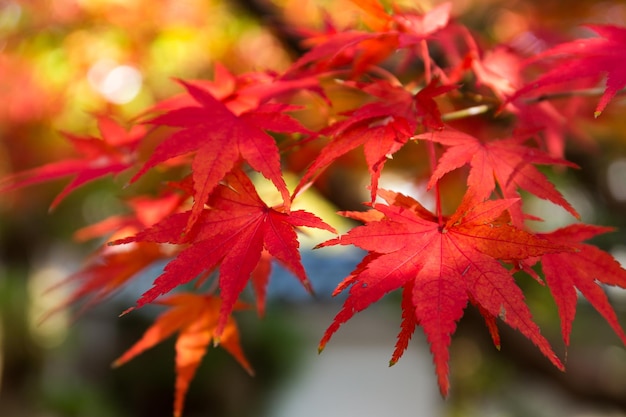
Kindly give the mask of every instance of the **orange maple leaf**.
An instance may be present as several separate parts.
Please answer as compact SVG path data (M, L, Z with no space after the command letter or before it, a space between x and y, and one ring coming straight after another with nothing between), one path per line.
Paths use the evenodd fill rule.
M221 301L218 297L198 295L191 293L179 293L157 302L158 304L169 305L170 309L157 318L153 325L147 329L142 338L113 363L114 368L120 366L169 337L175 332L179 333L175 346L176 354L176 377L174 407L174 417L182 416L185 396L191 381L213 337L214 331L218 323ZM218 344L232 355L250 375L255 374L240 346L239 333L235 320L230 316ZM235 310L246 308L244 303L236 303Z

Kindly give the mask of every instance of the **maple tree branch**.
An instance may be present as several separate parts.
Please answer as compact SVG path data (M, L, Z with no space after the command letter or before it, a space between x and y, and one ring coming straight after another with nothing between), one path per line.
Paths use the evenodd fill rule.
M442 121L447 122L461 119L471 117L477 115L484 114L495 108L495 106L487 104L483 104L474 106L459 110L443 114L441 117Z
M442 210L440 189L439 180L435 184L436 211L438 218L438 223L441 228L444 224ZM435 146L433 141L428 141L428 150L430 166L431 175L435 172L437 165L438 160L436 154Z
M424 38L420 43L420 49L424 63L425 80L427 84L431 82L432 77L431 68L431 59L428 50L428 44Z
M568 98L577 96L584 97L592 97L601 96L605 91L605 87L600 87L596 88L582 89L542 94L536 97L527 98L523 101L527 104L532 104L554 99ZM478 105L455 111L443 114L441 118L443 122L447 122L462 119L486 113L498 107L494 104L481 104ZM626 94L626 88L617 91L616 95L622 95Z
M373 74L380 76L383 79L389 81L391 85L402 87L404 86L400 80L390 71L382 67L378 66L372 66L368 71Z
M577 96L588 97L592 97L601 96L605 91L605 87L598 87L596 88L582 89L566 91L551 93L547 93L534 97L526 99L525 102L531 104L553 99L566 98ZM622 89L618 91L617 90L616 95L621 95L626 94L626 89Z

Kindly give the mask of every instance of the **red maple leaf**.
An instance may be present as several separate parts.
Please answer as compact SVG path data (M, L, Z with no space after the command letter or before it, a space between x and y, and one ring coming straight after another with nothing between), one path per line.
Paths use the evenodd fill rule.
M180 129L164 140L155 150L151 157L131 181L133 181L158 164L179 156L196 152L191 165L194 188L194 203L187 228L187 233L198 219L210 194L227 173L243 158L251 167L272 181L283 197L284 203L288 208L290 201L290 195L282 176L279 151L274 138L264 130L286 133L308 133L307 129L285 113L297 108L293 106L265 103L252 110L236 115L220 101L198 86L180 81L198 105L178 108L151 120L152 124L179 128Z
M176 214L131 238L117 241L121 243L141 241L182 244L189 243L188 247L181 251L175 259L168 263L163 274L156 279L152 288L143 294L137 302L137 308L150 302L181 284L186 283L202 274L207 274L219 266L219 279L221 306L219 323L215 331L215 337L219 338L236 301L253 273L256 288L267 283L267 275L259 276L262 270L269 275L269 268L261 266L264 262L262 255L264 249L298 278L306 288L310 290L310 284L300 259L297 236L294 229L301 226L319 228L335 232L333 228L312 214L303 210L287 211L280 207L269 207L261 200L249 178L241 170L235 170L222 181L211 197L209 209L204 209L200 214L197 227L192 234L182 234L192 212ZM259 293L257 303L264 299L263 294Z
M211 94L214 98L220 101L232 112L238 115L257 108L258 106L271 100L276 99L299 90L308 90L313 91L323 96L323 92L319 86L319 79L314 75L293 79L283 76L271 71L245 73L240 75L234 75L225 67L219 63L215 63L213 80L186 80L185 83L196 87ZM192 106L197 106L198 102L189 92L185 92L159 102L144 113L148 114L161 113Z
M363 90L380 100L363 105L358 109L343 113L350 118L335 123L320 133L331 138L331 142L325 146L303 175L295 193L307 185L309 181L343 155L362 145L364 150L366 162L371 176L371 197L374 201L378 187L378 181L386 160L405 145L415 132L420 123L427 128L438 129L443 127L439 110L433 98L457 87L454 86L436 86L437 81L435 80L414 95L401 86L394 86L385 81L376 82L363 87Z
M581 224L574 224L541 236L557 244L566 244L574 247L577 252L545 254L541 258L541 264L545 279L557 304L561 320L563 340L568 346L578 298L577 289L608 322L622 341L626 344L626 335L622 329L603 289L602 284L626 288L626 272L612 256L596 247L582 242L595 236L614 230L610 228Z
M173 252L172 248L151 242L134 242L125 246L116 246L104 245L91 255L87 263L79 270L48 290L53 290L64 285L72 284L76 285L67 298L57 307L46 313L43 320L60 310L80 301L85 301L77 313L79 314L108 298L144 270L159 260L172 256ZM131 200L127 203L133 208L134 212L126 216L113 216L93 225L81 229L75 233L75 238L79 240L86 240L101 236L108 235L111 240L122 239L135 234L139 231L156 223L175 211L182 201L181 196L171 193L158 198L138 197Z
M375 204L373 208L385 216L381 219L370 221L342 236L319 245L355 245L370 252L347 279L340 285L340 290L350 286L349 295L319 344L322 350L336 330L356 313L363 310L390 291L403 288L403 321L392 363L400 357L416 325L422 326L431 347L441 392L445 397L449 388L448 373L449 345L457 323L469 302L478 306L491 329L496 316L529 338L560 370L563 366L534 322L524 300L524 296L510 272L502 265L502 261L516 261L543 254L570 250L565 246L554 243L511 226L503 212L517 200L499 200L480 202L467 197L454 214L440 223L430 214L424 219L424 209L416 200L390 192L383 194L389 205Z
M585 131L577 127L575 117L582 101L582 97L577 100L569 100L566 105L556 106L547 101L536 103L529 103L519 100L507 103L506 108L517 116L519 126L524 126L525 129L540 129L545 142L545 147L552 156L563 158L566 138L575 138L585 147L590 148L594 142ZM480 56L477 45L473 45L473 50L469 57L471 61L471 66L476 77L478 86L484 85L490 88L497 98L504 101L523 85L522 56L512 48L501 45L485 52L484 56Z
M607 74L606 87L594 113L596 117L600 115L610 101L620 89L626 86L626 67L622 64L626 58L626 28L609 25L585 25L601 37L596 38L580 39L558 45L533 57L529 62L534 62L539 59L550 58L556 58L560 60L558 64L552 65L548 71L532 82L520 88L510 99L512 101L535 90L545 93L549 91L556 91L555 86L575 80L586 78L598 78L603 74Z
M104 246L93 256L85 266L65 279L60 284L78 283L78 285L62 304L46 314L46 317L81 300L86 300L77 313L80 314L106 299L119 290L142 271L159 260L167 258L170 254L159 245L152 243L137 242L125 248Z
M432 187L447 173L468 164L471 166L467 181L468 186L477 199L487 199L496 188L497 182L505 198L518 198L517 188L520 188L563 207L578 219L580 215L563 197L554 186L533 164L563 165L573 167L578 166L565 160L553 157L537 149L524 145L526 137L516 137L488 142L484 142L468 134L450 129L437 131L416 135L415 139L430 140L445 145L447 149L438 162L427 186ZM513 221L520 226L524 218L518 204L510 210L513 214Z
M81 228L74 234L74 238L79 241L83 241L112 234L117 234L109 239L118 239L127 236L145 228L149 227L163 219L167 216L177 211L185 201L186 197L172 192L168 192L158 197L144 196L137 196L125 202L132 210L132 214L117 216L112 216L94 224ZM122 229L132 230L125 235L121 237Z
M205 296L189 293L179 293L157 302L171 308L157 318L151 327L147 329L142 338L113 363L114 368L120 366L169 337L176 332L179 333L175 344L176 356L176 375L174 407L174 417L182 416L185 396L191 381L210 343L214 338L214 334L221 308L221 301L218 297ZM239 333L235 320L229 316L225 325L219 344L234 357L250 375L254 373L240 346ZM245 304L237 303L233 309L240 309L245 308Z
M439 31L448 25L450 18L451 3L444 3L423 14L413 13L397 10L395 15L387 14L379 2L367 0L352 0L367 13L365 20L374 32L351 30L335 31L333 27L329 33L309 39L309 43L315 43L314 47L291 66L287 73L294 75L300 73L305 73L304 68L313 65L318 75L330 69L349 65L353 76L362 74L370 67L383 61L393 53L400 48L410 49L417 44L433 37ZM431 61L427 51L422 51L422 58L426 61Z
M30 185L70 176L74 176L73 180L58 194L49 207L53 210L67 195L80 186L109 174L118 174L134 165L136 158L136 149L145 133L145 128L141 126L134 126L128 132L108 116L98 116L97 120L102 139L90 136L82 137L67 133L62 134L80 154L83 158L69 159L44 165L36 168L20 172L0 180L0 191L7 191Z

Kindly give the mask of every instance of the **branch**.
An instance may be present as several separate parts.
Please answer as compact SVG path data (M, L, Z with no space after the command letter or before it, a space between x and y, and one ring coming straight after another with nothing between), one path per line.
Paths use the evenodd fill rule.
M539 103L544 101L578 96L585 97L593 97L600 96L605 93L605 88L599 87L594 88L574 90L543 94L538 96L525 99L523 103L530 104ZM446 122L471 117L477 115L484 114L496 108L496 105L492 104L483 104L443 114L441 119ZM617 91L615 95L626 95L626 88Z
M598 87L599 88L595 88L574 90L543 94L536 97L529 98L524 101L529 104L555 99L566 98L570 97L579 96L585 96L589 97L598 96L602 95L606 89ZM621 90L616 94L624 93L626 90Z
M495 106L487 104L482 104L480 105L474 106L467 108L443 114L441 120L446 122L471 117L477 115L484 114L491 110L495 108Z

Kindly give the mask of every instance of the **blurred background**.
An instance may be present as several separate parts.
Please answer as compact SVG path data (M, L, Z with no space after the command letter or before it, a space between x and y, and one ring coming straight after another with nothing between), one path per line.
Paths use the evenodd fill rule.
M394 368L387 368L400 320L398 298L393 294L343 327L319 357L316 344L341 305L329 296L337 282L350 272L363 254L353 251L334 252L326 249L306 254L303 260L319 296L315 300L303 293L296 280L280 271L272 279L267 317L259 321L253 313L239 315L243 347L258 376L251 378L221 349L210 349L193 381L186 402L185 416L417 416L626 416L626 350L601 317L581 299L567 356L568 373L560 374L520 336L503 330L502 352L495 351L483 323L470 312L461 322L451 348L452 393L446 402L439 397L429 350L419 330L403 359ZM97 134L93 114L107 111L127 121L155 102L180 91L171 78L195 79L211 77L214 62L221 62L235 74L268 68L281 71L303 52L298 32L290 28L322 28L325 10L340 26L358 18L358 11L348 0L46 0L0 0L0 177L72 155L60 131ZM61 180L0 195L0 417L154 417L171 415L174 379L173 338L116 370L109 365L144 332L159 310L147 308L119 319L117 315L131 304L158 272L158 268L108 302L74 320L71 312L61 311L41 324L41 315L62 301L70 289L45 290L77 270L98 242L76 244L71 237L76 230L124 210L120 200L120 182L109 178L89 185L72 194L51 214L47 207L64 184ZM558 187L588 223L615 226L620 230L593 241L626 263L626 120L622 115L625 104L616 98L597 123L580 126L595 140L594 150L574 143L565 153L583 169L555 177ZM453 0L453 14L490 43L513 43L534 32L555 40L575 37L582 22L626 24L626 6L622 1L500 0ZM564 354L556 310L546 291L531 283L525 289L536 319L562 358ZM572 220L558 208L530 199L531 211L546 218L547 231ZM337 176L341 185L326 191L329 217L336 208L357 205L368 197L342 194L341 175ZM626 299L621 291L608 290L622 324L626 324ZM428 9L438 1L400 1Z

